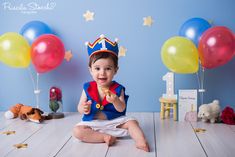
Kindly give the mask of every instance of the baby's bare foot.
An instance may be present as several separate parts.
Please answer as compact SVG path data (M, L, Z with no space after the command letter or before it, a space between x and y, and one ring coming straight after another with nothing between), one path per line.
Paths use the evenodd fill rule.
M149 146L147 142L146 141L142 141L140 142L136 142L136 147L139 149L143 150L147 152L150 152Z
M109 135L105 136L104 139L105 143L109 146L113 145L116 141L116 137Z

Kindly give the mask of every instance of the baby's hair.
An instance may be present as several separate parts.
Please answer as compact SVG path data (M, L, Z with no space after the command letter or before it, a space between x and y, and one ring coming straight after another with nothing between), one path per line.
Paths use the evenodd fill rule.
M98 60L104 58L108 58L112 59L114 63L114 67L117 68L118 66L118 57L108 52L101 52L94 54L90 57L89 62L89 67L92 67L90 66Z

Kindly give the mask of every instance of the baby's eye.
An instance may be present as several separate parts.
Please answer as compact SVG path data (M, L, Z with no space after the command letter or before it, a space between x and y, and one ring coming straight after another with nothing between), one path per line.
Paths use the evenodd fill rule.
M95 67L95 70L98 71L101 69L99 67Z
M111 70L113 69L109 67L107 68L105 69L107 70Z

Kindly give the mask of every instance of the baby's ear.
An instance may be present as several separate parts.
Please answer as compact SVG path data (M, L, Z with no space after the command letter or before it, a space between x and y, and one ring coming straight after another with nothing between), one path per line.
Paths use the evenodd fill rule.
M115 75L119 69L119 67L116 67L115 71Z
M88 68L90 73L92 73L92 70L90 66Z

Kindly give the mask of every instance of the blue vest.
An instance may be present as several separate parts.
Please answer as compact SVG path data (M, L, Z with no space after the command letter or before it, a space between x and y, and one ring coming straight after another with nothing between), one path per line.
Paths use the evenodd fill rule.
M86 94L88 102L90 100L92 101L90 113L88 114L84 114L83 118L81 119L84 121L90 121L94 119L94 117L98 111L101 111L106 117L109 120L122 116L126 114L126 109L122 112L117 111L112 103L109 103L106 99L106 95L104 98L101 103L99 97L97 85L95 81L91 81L93 82L88 82L84 84L84 90ZM111 83L109 90L114 93L115 93L119 98L123 89L124 92L124 96L125 102L127 105L127 101L129 96L125 94L125 88L121 85L114 81Z

